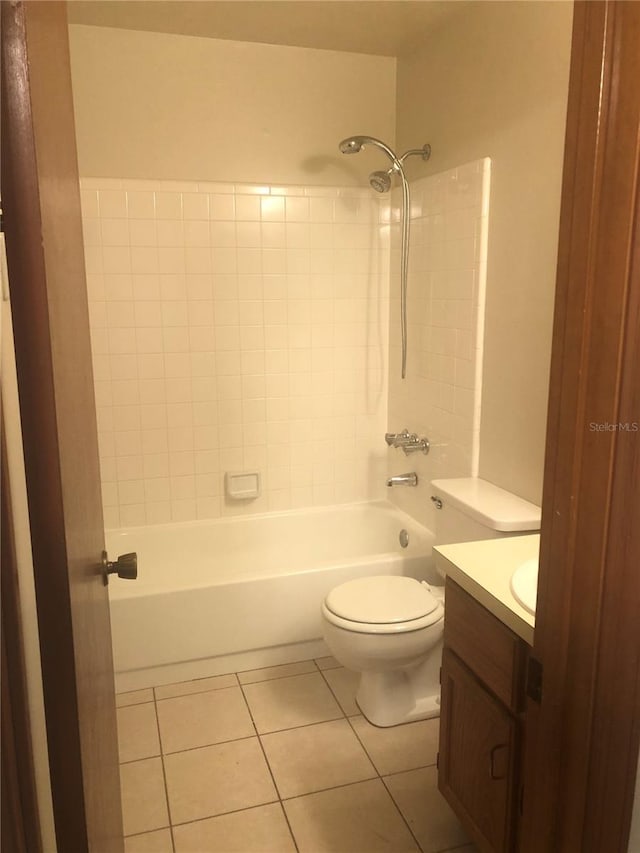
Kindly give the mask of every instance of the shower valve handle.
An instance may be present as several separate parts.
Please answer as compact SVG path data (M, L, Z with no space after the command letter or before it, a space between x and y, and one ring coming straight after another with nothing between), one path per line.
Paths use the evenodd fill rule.
M406 455L419 451L426 455L429 451L430 447L430 443L428 439L424 438L420 438L414 433L409 433L406 428L400 433L385 433L385 440L388 446L395 448L401 448Z
M133 552L118 556L116 561L112 562L108 560L107 552L103 550L102 557L102 569L104 584L108 584L110 574L117 574L119 578L133 580L137 579L137 553Z

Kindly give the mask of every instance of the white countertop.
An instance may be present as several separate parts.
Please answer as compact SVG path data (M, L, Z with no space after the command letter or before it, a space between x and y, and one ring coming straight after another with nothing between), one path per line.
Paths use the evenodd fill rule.
M535 617L520 605L511 592L510 581L514 570L525 561L539 555L540 534L533 534L495 539L438 546L434 547L436 563L442 571L530 645L533 645Z

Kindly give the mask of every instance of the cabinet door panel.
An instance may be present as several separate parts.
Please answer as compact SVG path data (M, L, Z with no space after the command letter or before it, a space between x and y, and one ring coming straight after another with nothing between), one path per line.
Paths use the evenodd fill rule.
M446 584L446 617L444 631L444 643L456 653L488 688L513 712L518 712L524 697L523 687L527 645L505 625L469 594L448 577Z
M451 650L445 649L443 656L439 780L440 789L482 849L501 853L513 850L514 828L514 808L517 722L483 687Z

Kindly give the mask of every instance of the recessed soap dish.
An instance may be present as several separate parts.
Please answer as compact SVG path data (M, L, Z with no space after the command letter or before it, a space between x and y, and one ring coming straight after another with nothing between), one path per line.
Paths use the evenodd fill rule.
M228 498L235 500L245 500L258 498L260 494L260 476L259 472L225 472L225 492Z

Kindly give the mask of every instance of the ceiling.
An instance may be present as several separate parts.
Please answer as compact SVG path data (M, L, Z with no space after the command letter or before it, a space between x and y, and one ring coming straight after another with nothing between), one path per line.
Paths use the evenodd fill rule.
M263 0L74 0L68 4L69 23L179 34L212 38L286 45L390 56L400 56L410 52L424 39L425 33L455 11L460 11L465 3L446 0L326 0Z

